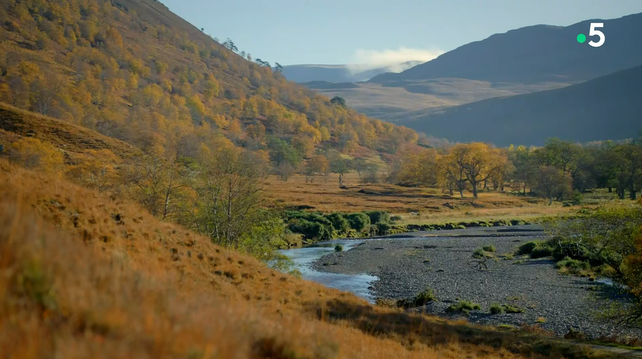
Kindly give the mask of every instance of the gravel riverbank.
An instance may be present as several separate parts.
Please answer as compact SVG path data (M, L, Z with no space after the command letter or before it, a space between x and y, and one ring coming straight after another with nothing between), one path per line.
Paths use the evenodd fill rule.
M369 240L346 252L334 253L322 257L312 264L314 269L327 272L349 274L367 273L379 277L370 289L375 297L397 299L411 297L426 288L431 288L439 300L415 311L420 310L442 316L450 316L444 311L447 307L460 300L468 300L481 304L482 310L470 312L469 322L485 324L537 325L560 336L568 333L570 328L582 332L590 339L605 336L625 336L642 337L642 329L622 326L598 316L599 309L616 299L609 299L613 287L586 279L558 274L553 262L548 259L533 260L520 258L491 260L487 262L488 270L479 270L471 257L475 249L489 245L495 246L497 256L514 252L520 244L536 239L544 239L544 233L536 226L517 226L511 227L473 228L459 230L413 233L406 238ZM491 315L488 308L494 303L524 308L525 313Z

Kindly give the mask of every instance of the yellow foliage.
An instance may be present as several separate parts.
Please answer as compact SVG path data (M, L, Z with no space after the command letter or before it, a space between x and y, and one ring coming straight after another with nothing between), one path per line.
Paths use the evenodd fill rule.
M25 137L11 144L9 150L9 156L11 160L27 168L35 168L48 173L58 174L62 171L64 163L64 157L60 150L47 143L42 142L36 138L29 137Z

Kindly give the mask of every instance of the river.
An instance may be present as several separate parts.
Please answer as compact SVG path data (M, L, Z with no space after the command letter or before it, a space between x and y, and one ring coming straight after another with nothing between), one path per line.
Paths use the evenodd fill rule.
M365 299L373 304L375 299L370 292L369 288L378 277L366 274L359 274L355 275L343 274L320 272L312 268L310 264L317 259L325 255L334 252L335 245L342 245L344 251L348 251L355 246L363 242L358 240L332 240L334 241L319 242L307 247L283 250L280 252L290 258L295 264L302 274L302 278L308 280L322 284L329 287L353 293L360 297Z

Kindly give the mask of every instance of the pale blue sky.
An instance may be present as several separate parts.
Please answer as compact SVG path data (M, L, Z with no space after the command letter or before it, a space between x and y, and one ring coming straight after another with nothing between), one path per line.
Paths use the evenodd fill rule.
M565 26L587 19L611 19L642 11L642 0L418 0L267 0L161 0L171 10L214 37L224 40L229 36L241 50L251 53L253 57L283 64L336 64L373 62L390 62L415 59L427 61L433 56L473 41L481 40L493 34L531 25L544 24Z

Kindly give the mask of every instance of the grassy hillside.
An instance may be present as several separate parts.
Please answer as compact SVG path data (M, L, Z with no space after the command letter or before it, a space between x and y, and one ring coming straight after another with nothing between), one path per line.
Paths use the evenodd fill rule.
M639 99L642 94L642 65L575 85L555 90L544 91L505 98L495 98L445 109L441 111L414 118L403 123L417 130L439 137L445 137L453 141L484 141L493 143L499 146L507 146L511 144L542 145L548 137L557 137L567 140L585 142L609 139L623 139L636 137L642 126L641 122L642 104Z
M526 333L479 327L371 306L354 296L273 271L254 259L214 245L207 239L175 225L161 222L137 206L118 199L109 199L97 193L45 175L21 169L0 159L0 268L4 274L0 280L0 347L13 358L70 357L101 357L284 358L455 358L466 357L541 358L545 357L590 358L615 358L619 356L568 343L564 344Z
M84 127L60 120L16 108L6 104L0 103L0 144L8 145L16 141L16 138L31 137L50 144L64 151L70 157L77 157L90 150L108 150L123 159L132 157L139 149L121 141L105 136Z
M131 1L77 0L54 2L35 0L23 2L4 2L0 8L0 49L4 56L0 56L0 101L28 110L83 126L142 148L161 146L169 153L192 157L199 145L225 138L236 146L258 153L270 151L269 140L276 138L284 140L305 158L330 148L348 153L361 149L393 152L398 144L416 139L416 134L411 130L368 118L290 82L269 67L249 60L251 56L239 52L231 41L222 45L171 12L159 2L149 0Z

